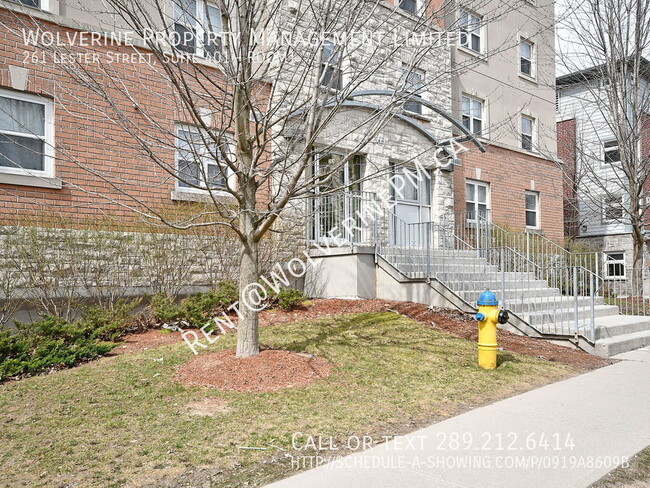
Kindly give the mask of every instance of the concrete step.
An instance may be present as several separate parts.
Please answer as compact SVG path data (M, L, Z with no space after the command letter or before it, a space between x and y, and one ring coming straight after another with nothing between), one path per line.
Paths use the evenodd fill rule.
M537 288L507 288L505 291L506 297L513 300L520 300L524 297L555 297L560 296L560 290L557 288L539 287ZM477 290L467 291L462 291L458 292L459 296L470 303L474 303L478 298L482 290L478 288ZM494 290L498 297L502 294L500 289L498 290Z
M511 296L506 295L508 308L516 313L526 313L530 312L554 310L555 311L569 309L573 312L576 302L576 298L569 296L547 296L537 297L531 296L515 299ZM579 296L577 300L578 309L588 308L592 305L590 297ZM596 306L603 304L595 302Z
M522 318L535 327L540 326L547 326L551 328L569 325L572 330L574 322L575 312L574 307L568 307L551 311L539 311L522 313ZM594 317L601 317L619 315L619 307L607 305L596 305L594 308ZM590 307L582 307L578 309L579 322L588 322L591 310Z
M641 331L608 338L600 339L595 342L595 354L602 357L609 357L643 347L650 345L650 330Z
M607 339L636 333L646 331L650 331L650 317L644 316L619 315L615 317L603 317L595 320L596 332L595 330L596 340Z
M501 280L478 280L480 279L457 281L459 280L439 280L443 283L448 286L453 290L457 292L461 292L465 291L479 294L485 290L490 290L496 293L502 289L502 284ZM507 279L505 282L505 289L548 289L548 282L541 280L537 280L523 281Z

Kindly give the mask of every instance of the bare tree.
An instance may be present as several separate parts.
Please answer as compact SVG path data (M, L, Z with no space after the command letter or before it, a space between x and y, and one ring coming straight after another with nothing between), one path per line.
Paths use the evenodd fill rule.
M110 131L96 129L103 139L130 147L171 180L187 189L200 190L203 204L173 218L142 196L127 176L89 164L65 147L57 147L57 159L64 158L82 167L111 190L100 196L145 218L180 229L222 226L236 233L239 244L240 319L238 328L237 357L246 357L259 353L257 310L246 306L245 287L260 280L260 241L273 229L281 215L305 209L304 201L318 189L332 194L342 189L339 172L397 118L403 116L405 105L430 91L440 98L443 112L449 110L448 88L451 76L448 42L456 37L440 28L448 6L426 6L416 17L379 1L307 0L221 0L213 2L198 0L103 0L95 4L68 2L68 9L94 16L96 23L118 33L135 32L131 45L110 46L116 53L142 56L137 69L125 72L119 63L60 63L53 69L76 82L58 87L57 100L67 111L73 105L87 107L96 118L121 129L119 138ZM424 116L428 128L441 137L438 146L405 147L404 164L424 155L432 160L440 145L450 142L451 126L434 111ZM94 53L104 56L107 48L48 45L34 44L54 57ZM16 15L6 28L17 36L26 29L52 30L52 26L33 16ZM314 159L345 146L345 154L314 171ZM365 180L387 174L385 166L356 177ZM161 119L161 112L172 106L175 120ZM426 79L418 75L423 64L428 66ZM162 92L172 94L165 100L158 100ZM151 90L142 97L142 85ZM376 86L389 88L379 94ZM177 152L178 160L168 157Z
M558 60L564 71L575 74L569 80L581 88L572 95L575 107L568 107L567 111L582 110L585 122L576 130L576 168L569 168L577 195L580 218L591 216L616 221L630 226L633 243L633 265L636 269L642 265L646 228L650 214L650 199L648 195L650 171L650 160L643 142L649 135L650 93L647 88L650 77L650 63L643 57L650 47L650 3L646 0L586 0L568 8L560 20Z

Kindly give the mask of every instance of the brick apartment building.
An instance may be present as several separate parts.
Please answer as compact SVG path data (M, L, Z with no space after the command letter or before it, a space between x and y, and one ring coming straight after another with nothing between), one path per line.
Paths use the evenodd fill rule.
M452 109L455 117L484 141L489 150L483 154L474 149L462 154L454 175L455 212L488 213L492 222L505 225L512 230L538 232L555 241L563 239L562 190L562 172L556 165L554 33L554 8L552 3L517 2L516 6L495 1L482 2L451 2L444 23L461 29L460 43L451 51L456 76L452 81Z

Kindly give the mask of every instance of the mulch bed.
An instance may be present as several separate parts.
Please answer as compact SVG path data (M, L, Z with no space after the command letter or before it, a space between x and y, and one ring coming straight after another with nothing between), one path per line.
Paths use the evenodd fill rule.
M260 351L259 355L242 359L236 358L234 350L227 350L196 356L179 368L174 379L188 386L200 386L240 392L265 392L274 391L285 388L303 386L331 374L332 368L327 361L309 354L267 349Z
M291 312L287 312L277 309L261 311L259 319L260 326L272 326L295 321L322 319L342 314L390 311L401 314L419 322L462 338L477 341L477 324L471 315L448 309L430 309L425 305L408 302L400 302L384 300L317 299L307 306L300 307ZM596 357L579 350L553 344L544 340L522 336L499 330L499 345L503 350L572 366L581 371L587 371L611 364L611 360ZM125 343L114 350L113 354L128 353L183 341L179 333L175 332L162 334L160 330L151 330L144 333L127 335L124 339ZM278 352L284 358L276 358L269 350L258 361L269 359L286 361L289 366L295 368L301 363L304 368L301 373L298 369L286 375L291 378L310 377L312 370L310 363L302 358L298 359L285 352ZM274 362L268 374L278 373L282 369ZM196 358L197 363L205 361L212 354L203 354ZM237 370L232 376L242 375L241 370ZM239 366L243 363L238 359L232 358ZM250 367L258 368L263 366L256 364Z

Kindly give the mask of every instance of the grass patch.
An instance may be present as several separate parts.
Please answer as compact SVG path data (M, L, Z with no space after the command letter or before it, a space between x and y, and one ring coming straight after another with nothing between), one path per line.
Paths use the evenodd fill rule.
M620 467L606 475L597 482L591 485L590 488L637 488L650 485L650 446L640 452L631 459L628 467Z
M395 433L395 428L451 415L469 406L501 398L574 374L570 367L524 356L504 354L496 371L484 371L476 366L476 344L454 337L393 313L365 313L262 328L260 342L271 347L316 354L337 365L334 374L305 387L269 393L236 393L183 387L172 380L175 368L193 356L182 343L106 359L47 376L36 377L0 386L0 478L10 485L47 486L70 483L88 486L159 484L189 470L208 466L213 474L221 470L217 486L240 486L237 472L258 469L268 479L291 474L285 462L271 469L263 461L291 449L291 438L294 431L343 439L353 433L358 435ZM218 403L218 412L213 416L195 415L189 405ZM234 347L234 335L225 336L210 347L212 351ZM266 447L267 451L241 450L237 446Z

